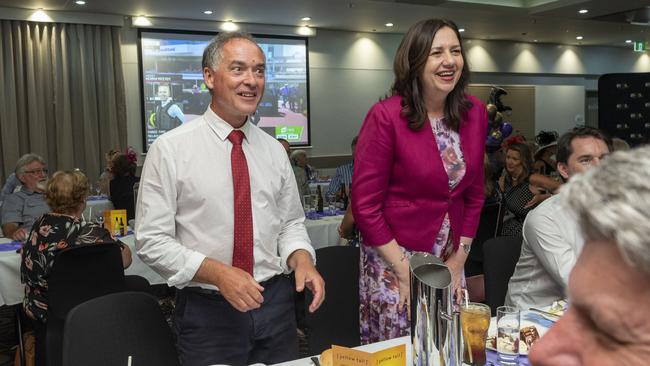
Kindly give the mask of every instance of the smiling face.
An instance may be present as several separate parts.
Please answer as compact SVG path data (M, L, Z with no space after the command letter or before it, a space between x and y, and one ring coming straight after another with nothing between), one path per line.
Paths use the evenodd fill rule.
M588 241L585 246L571 274L568 289L570 307L558 322L532 347L529 358L534 366L548 366L553 365L574 366L589 365L610 366L619 365L636 366L647 365L650 358L650 309L647 305L650 301L650 278L624 261L616 245L610 242L602 242Z
M430 53L422 73L421 78L423 86L423 93L426 101L432 98L439 99L444 99L453 90L461 76L462 71L464 64L464 60L462 55L460 42L456 34L452 28L448 27L442 27L436 33L432 42Z
M247 39L235 38L224 44L221 54L221 60L215 70L204 68L204 79L208 87L213 91L211 107L217 115L235 128L241 127L246 121L248 116L254 113L262 97L265 83L265 56L257 45Z
M170 97L170 93L169 86L165 85L160 85L157 92L159 100L163 101L167 101Z

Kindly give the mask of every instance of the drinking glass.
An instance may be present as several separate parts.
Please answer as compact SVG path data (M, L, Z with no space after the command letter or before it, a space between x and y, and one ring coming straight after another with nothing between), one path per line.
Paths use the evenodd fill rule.
M461 323L464 346L464 363L473 366L484 366L486 363L486 354L485 347L488 329L489 328L491 313L490 307L480 303L470 302L461 304L460 313Z
M328 210L331 215L335 215L336 213L336 196L334 195L327 195L327 198Z
M518 363L519 343L520 335L520 312L517 308L508 306L501 306L497 308L497 354L499 365L508 366L516 366Z
M104 221L104 216L102 215L98 215L94 218L96 219L96 223L101 227L103 227Z
M303 208L305 212L305 214L308 214L311 210L312 202L311 195L304 195L303 198Z
M102 193L101 188L101 183L99 180L94 186L94 192L96 196L101 196Z

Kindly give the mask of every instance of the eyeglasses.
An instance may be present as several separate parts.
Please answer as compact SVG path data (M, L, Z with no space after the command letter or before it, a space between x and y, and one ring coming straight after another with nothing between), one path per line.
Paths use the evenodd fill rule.
M37 169L24 171L25 174L31 174L35 175L44 174L48 174L48 169L46 168L42 168L44 169Z

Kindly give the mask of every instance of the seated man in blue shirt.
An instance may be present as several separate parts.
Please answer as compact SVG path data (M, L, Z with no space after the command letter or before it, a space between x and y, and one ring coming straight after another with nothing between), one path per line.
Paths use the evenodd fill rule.
M355 153L355 149L358 137L359 136L355 136L352 141L351 144L352 162L337 167L335 174L331 181L329 186L326 192L326 195L338 195L344 186L350 187L352 183L353 166L354 162Z
M1 222L2 230L5 236L17 241L25 240L35 220L43 214L49 212L50 208L45 201L43 194L47 183L48 173L45 162L40 156L31 153L22 156L18 161L16 165L15 172L16 176L22 185L19 190L5 197L1 213Z

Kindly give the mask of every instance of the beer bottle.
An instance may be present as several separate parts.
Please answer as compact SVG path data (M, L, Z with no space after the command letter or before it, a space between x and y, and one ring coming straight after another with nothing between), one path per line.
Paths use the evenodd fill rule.
M320 185L317 185L318 196L317 201L317 212L321 213L323 212L324 200L321 187Z

